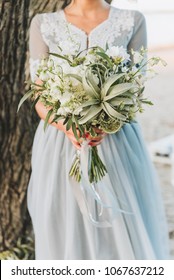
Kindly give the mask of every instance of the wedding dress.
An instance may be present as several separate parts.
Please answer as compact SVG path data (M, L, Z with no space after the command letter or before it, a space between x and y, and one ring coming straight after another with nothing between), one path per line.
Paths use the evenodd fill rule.
M34 229L35 239L36 259L64 259L68 260L79 259L109 259L169 259L167 228L159 185L143 141L140 126L136 121L125 125L115 134L107 135L98 147L99 154L107 168L108 174L97 185L98 194L107 203L112 205L114 209L113 214L111 208L96 210L102 207L93 197L90 193L84 197L83 186L69 177L69 172L75 152L75 148L63 132L50 125L44 133L43 122L41 119L35 135L32 154L32 172L28 189L28 206ZM141 13L135 11L121 10L111 7L108 18L91 31L89 35L74 25L67 22L63 9L56 12L36 15L32 21L30 31L30 54L31 76L33 80L41 57L49 52L58 52L58 45L64 53L75 52L98 45L104 48L108 45L122 46L128 49L138 50L142 45L146 46L146 35L144 18ZM85 213L85 202L89 207ZM99 219L98 225L93 215Z

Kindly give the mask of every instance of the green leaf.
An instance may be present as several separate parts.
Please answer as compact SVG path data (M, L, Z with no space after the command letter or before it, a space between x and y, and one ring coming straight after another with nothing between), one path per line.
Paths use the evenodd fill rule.
M39 100L40 98L40 94L34 101L32 104L31 109L32 111Z
M68 122L69 118L69 116L67 116L64 121L63 124L64 125Z
M91 106L85 115L79 120L79 124L84 124L93 118L97 115L98 115L98 113L102 110L102 106L100 105L93 105L95 106Z
M51 122L52 123L56 122L56 123L61 120L65 118L64 117L60 115L56 115Z
M105 50L102 48L98 46L96 47L94 47L94 48L99 50L104 53L105 53Z
M49 54L62 59L67 61L71 66L72 62L73 61L70 61L67 57L60 55L56 53L49 53Z
M103 58L108 62L110 66L112 66L112 62L107 54L103 52L96 52L96 54Z
M76 125L73 121L72 126L72 130L76 139L77 139L78 142L79 140L79 138L77 132Z
M136 88L136 86L130 83L121 83L123 84L118 84L112 87L107 96L104 97L104 101L110 100L111 99L128 91L131 89Z
M104 83L101 91L101 95L102 97L106 96L111 86L119 79L124 76L125 76L125 73L120 73L122 74L116 74L108 78L105 83Z
M126 117L115 110L109 103L105 102L103 102L102 105L103 110L105 111L107 115L111 117L113 119L118 119L124 121L126 120Z
M44 131L45 131L48 125L49 120L53 112L53 109L50 109L47 114L45 119L44 126Z
M26 82L26 84L28 84L32 86L32 85L36 87L43 88L43 84L40 85L36 83L32 82L28 81L30 82Z
M108 50L109 49L109 45L107 41L106 44L106 48L104 49Z
M67 132L72 126L72 119L70 118L67 123L66 128Z
M85 130L82 124L81 126L78 121L78 120L74 114L73 116L74 122L75 122L80 132L80 136L82 136L85 132Z
M18 112L23 103L30 97L33 95L34 91L35 90L29 90L21 99L18 106L17 111Z

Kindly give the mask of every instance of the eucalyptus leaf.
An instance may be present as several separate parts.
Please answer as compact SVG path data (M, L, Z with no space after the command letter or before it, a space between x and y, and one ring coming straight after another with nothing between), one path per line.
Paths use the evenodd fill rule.
M61 120L65 118L64 117L60 115L56 115L51 122L52 123L56 122L56 123Z
M73 121L72 123L72 130L74 134L74 135L78 142L79 138L77 132L76 125Z
M40 97L39 95L34 101L32 104L31 109L32 111L39 100L40 98Z
M64 125L68 122L69 118L68 116L66 117L65 118L63 124Z
M50 109L47 114L44 122L44 131L45 131L49 123L48 123L51 116L53 112L53 109Z
M20 109L20 108L25 101L30 97L33 95L34 91L35 90L29 90L21 99L18 106L17 111L17 113Z
M67 131L70 130L71 126L72 128L72 119L70 118L67 123L66 125L66 129Z
M77 116L72 116L74 117L74 121L76 124L80 132L80 136L81 136L85 133L85 129L84 129L83 125L80 125L77 118L75 117Z

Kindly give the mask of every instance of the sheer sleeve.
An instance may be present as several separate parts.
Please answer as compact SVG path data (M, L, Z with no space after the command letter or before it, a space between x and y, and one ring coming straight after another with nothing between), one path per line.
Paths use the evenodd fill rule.
M128 46L128 50L130 50L132 49L136 51L140 50L142 46L145 48L147 48L147 40L146 23L145 18L143 14L137 11L136 12L135 17L135 21L133 34L129 42Z
M41 32L40 23L41 25L41 15L37 15L32 19L30 27L29 50L30 54L30 73L32 81L34 81L36 77L36 72L40 62L40 59L47 56L48 54L48 50L49 50L47 45L44 41Z

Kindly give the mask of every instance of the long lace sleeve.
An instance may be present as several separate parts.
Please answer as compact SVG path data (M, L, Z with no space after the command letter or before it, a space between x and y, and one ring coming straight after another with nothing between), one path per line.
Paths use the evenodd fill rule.
M48 54L48 47L44 41L42 36L40 27L41 21L41 15L37 15L32 19L31 23L30 28L29 50L30 54L30 73L32 81L34 81L36 77L36 72L40 62L40 59L47 56Z
M130 50L132 49L136 51L140 50L142 46L145 48L147 48L147 38L146 27L146 23L144 15L141 13L136 11L135 19L134 28L133 34L129 42L128 46L128 50Z

